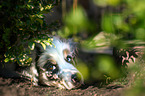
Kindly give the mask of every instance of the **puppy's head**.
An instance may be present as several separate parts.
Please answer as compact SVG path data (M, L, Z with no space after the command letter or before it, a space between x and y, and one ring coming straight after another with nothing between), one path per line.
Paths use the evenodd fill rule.
M50 86L56 86L63 89L70 89L79 87L83 82L83 78L80 72L76 69L75 64L74 56L75 54L75 49L70 41L63 41L55 37L54 36L52 43L55 45L51 46L48 45L44 51L43 51L38 60L37 66L39 70L39 80L41 84L44 84Z

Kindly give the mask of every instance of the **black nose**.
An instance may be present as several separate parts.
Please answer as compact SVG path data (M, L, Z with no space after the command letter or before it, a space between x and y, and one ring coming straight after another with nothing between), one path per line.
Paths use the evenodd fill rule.
M80 78L79 74L73 74L71 77L72 82L76 85L80 84L81 82L81 78L80 80L81 76Z

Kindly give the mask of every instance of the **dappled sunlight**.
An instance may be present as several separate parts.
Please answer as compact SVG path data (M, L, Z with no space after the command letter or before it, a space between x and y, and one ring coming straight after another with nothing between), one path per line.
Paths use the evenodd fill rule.
M39 1L31 0L18 0L13 2L10 0L3 0L0 5L1 21L2 22L0 30L1 31L0 40L0 52L1 52L0 56L2 67L6 63L12 62L17 64L20 66L30 66L33 62L31 53L32 54L35 49L37 42L43 49L47 49L46 45L51 46L55 45L51 42L54 40L49 37L57 36L67 41L72 41L76 44L71 44L76 46L72 48L69 48L77 51L74 57L78 57L77 60L73 66L77 67L77 68L83 77L84 81L89 82L93 81L92 86L96 87L95 83L101 83L98 85L106 85L113 84L117 83L124 90L123 96L131 96L144 95L145 83L145 54L144 56L145 48L145 0L43 0ZM100 94L97 93L98 90L92 88L90 92L93 96L100 95L110 95L110 93L106 93L100 92ZM90 86L91 85L87 86L86 90L78 89L72 91L73 94L77 90L78 92L77 96L80 91L86 91ZM105 91L109 91L113 89L112 93L114 94L114 89L111 87L106 87ZM56 95L53 90L51 94ZM57 90L58 92L62 94L63 92ZM117 91L121 91L118 88ZM82 79L79 75L78 77ZM80 94L84 95L85 93Z

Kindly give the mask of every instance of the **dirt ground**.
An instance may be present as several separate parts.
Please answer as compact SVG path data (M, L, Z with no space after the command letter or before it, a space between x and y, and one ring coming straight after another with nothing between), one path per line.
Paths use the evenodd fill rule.
M127 86L127 85L112 84L106 85L100 88L97 86L96 86L97 84L90 85L86 85L80 86L82 87L77 89L71 90L61 90L54 87L37 86L37 87L30 85L32 84L28 81L17 79L6 79L1 77L0 80L0 96L37 96L35 95L40 96L40 95L43 96L121 96L123 93L123 89L124 91Z

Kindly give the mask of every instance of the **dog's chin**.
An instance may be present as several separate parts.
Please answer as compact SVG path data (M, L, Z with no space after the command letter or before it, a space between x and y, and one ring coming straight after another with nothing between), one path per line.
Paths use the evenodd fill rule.
M73 89L78 88L81 86L81 83L75 84L72 82L65 82L64 80L61 81L61 85L65 86L64 87L60 89L65 89L69 90Z
M70 90L76 88L75 84L74 86L73 83L69 82L65 82L63 79L61 83L65 88L66 89Z

